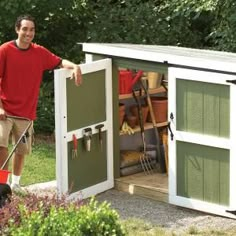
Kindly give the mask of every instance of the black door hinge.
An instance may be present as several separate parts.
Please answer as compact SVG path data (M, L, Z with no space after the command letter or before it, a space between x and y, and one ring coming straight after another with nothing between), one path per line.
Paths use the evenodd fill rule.
M226 82L234 84L236 84L236 80L226 80Z
M232 213L230 214L236 215L236 210L226 210L227 213Z

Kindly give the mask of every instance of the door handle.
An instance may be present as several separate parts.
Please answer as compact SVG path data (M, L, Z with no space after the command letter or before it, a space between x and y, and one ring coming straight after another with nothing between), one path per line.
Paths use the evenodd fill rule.
M167 126L170 133L171 141L173 141L174 135L171 128L171 122L168 122L168 126ZM171 111L170 116L170 118L173 122L174 116L172 112Z
M171 141L173 141L174 135L171 129L171 128L170 124L172 123L168 122L168 126L167 126L170 133Z

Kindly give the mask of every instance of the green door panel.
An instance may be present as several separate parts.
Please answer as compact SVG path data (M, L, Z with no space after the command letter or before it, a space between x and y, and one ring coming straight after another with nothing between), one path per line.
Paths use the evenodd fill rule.
M177 195L189 198L196 199L212 203L223 205L229 205L229 150L188 143L177 141Z
M92 124L101 122L106 120L106 108L105 85L105 69L100 71L91 73L83 75L83 84L78 87L74 85L74 80L67 79L66 87L67 97L67 122L68 132L74 130L84 127L89 126Z
M102 136L103 144L101 148L100 144L98 134L93 134L91 142L91 151L89 152L85 150L83 139L78 139L78 156L74 159L72 158L73 142L69 142L68 145L68 185L71 193L76 192L83 189L102 182L107 180L107 162L106 155L107 157L106 146L106 132L102 132Z
M219 137L229 137L229 119L230 115L229 100L230 93L229 90L229 86L202 82L177 79L176 89L177 125L177 130L184 131L199 133L203 134L212 135Z

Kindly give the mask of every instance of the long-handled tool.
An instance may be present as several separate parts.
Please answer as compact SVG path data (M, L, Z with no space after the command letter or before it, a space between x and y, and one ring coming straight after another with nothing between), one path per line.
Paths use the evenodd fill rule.
M153 173L153 167L151 161L152 161L148 154L147 155L145 136L144 129L144 125L142 113L142 109L140 100L139 100L141 96L141 88L139 91L139 97L137 97L134 90L131 92L133 92L133 96L136 102L138 109L138 115L141 132L142 141L143 145L143 152L141 156L140 154L140 161L142 168L145 171L143 172L149 174Z
M163 172L165 172L165 168L162 167L161 162L161 146L160 137L157 128L156 121L154 113L152 104L150 95L148 89L146 89L145 85L144 85L141 80L141 85L146 95L148 105L151 118L152 124L153 126L156 139L156 145L157 157L157 161L159 164L158 168ZM166 165L168 164L166 163L165 163Z
M151 118L152 124L153 126L156 139L156 145L157 157L157 161L159 164L160 167L161 154L161 150L160 152L161 149L160 140L159 134L157 130L156 121L154 113L153 108L151 101L150 95L147 88L145 86L142 82L141 80L141 85L146 95L148 105Z

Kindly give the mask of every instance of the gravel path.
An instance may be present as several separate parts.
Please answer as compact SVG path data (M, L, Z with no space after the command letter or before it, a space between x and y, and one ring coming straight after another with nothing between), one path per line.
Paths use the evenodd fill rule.
M236 220L226 218L212 215L184 208L179 207L169 204L130 194L112 189L96 196L97 201L102 201L106 200L107 202L111 203L111 207L116 210L119 214L121 219L136 218L152 224L152 225L164 227L166 230L170 231L175 232L175 235L179 235L193 226L200 230L206 229L221 230L226 231L234 229L236 232ZM43 193L56 193L56 181L46 183L33 185L27 187L28 191Z
M109 190L97 196L97 200L101 201L105 200L111 203L112 208L116 209L120 215L121 219L133 218L137 218L153 224L154 225L163 227L168 230L178 233L185 231L192 226L202 229L210 228L216 230L223 230L225 231L235 229L236 231L236 220L210 215L200 212L194 211L189 209L178 207L165 203L133 195L115 190Z

